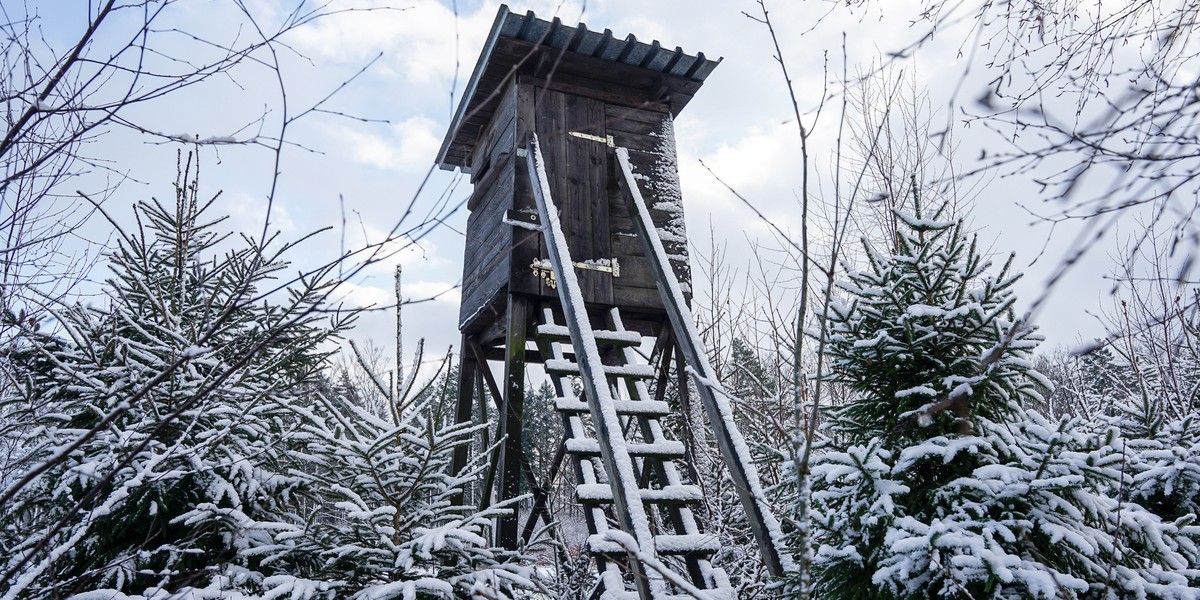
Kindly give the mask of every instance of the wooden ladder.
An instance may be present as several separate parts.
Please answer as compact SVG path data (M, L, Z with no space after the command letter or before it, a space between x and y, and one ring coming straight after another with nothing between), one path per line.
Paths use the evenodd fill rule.
M548 256L555 275L565 323L555 323L553 311L546 309L535 333L557 396L556 407L563 419L567 449L574 459L577 481L576 498L584 506L589 532L588 547L596 559L600 577L596 596L603 599L734 598L726 573L708 561L720 548L719 539L701 532L688 505L702 499L699 488L684 483L678 470L685 454L683 443L665 437L659 418L670 412L666 404L650 398L646 382L656 375L635 349L644 343L640 334L626 330L618 310L610 309L605 330L591 324L551 195L537 138L531 134L525 154ZM781 534L762 493L749 451L733 423L732 411L706 359L677 283L635 182L626 149L616 148L620 182L658 284L681 353L693 376L717 441L770 573L782 575ZM585 398L576 398L563 377L579 377ZM605 508L611 506L616 522L611 527Z
M608 329L589 331L598 349L605 349L601 380L594 383L608 389L607 406L602 408L600 418L616 416L618 440L600 436L591 402L575 397L565 377L582 376L583 366L574 359L570 327L555 323L552 309L546 308L535 334L557 397L555 403L564 425L567 451L572 455L576 476L576 500L583 506L589 533L588 548L596 558L603 592L600 598L690 598L694 596L678 592L703 590L706 598L734 598L724 571L711 565L708 558L720 549L718 538L701 532L688 505L703 499L698 486L684 484L678 463L685 457L684 443L667 438L658 419L672 412L666 402L652 400L646 382L656 376L653 368L634 350L643 344L642 335L625 329L618 310L610 308ZM605 509L615 504L614 479L603 462L604 446L622 445L633 469L623 475L636 481L635 489L626 491L629 508L641 504L653 545L638 544L640 558L631 562L627 548L609 537L610 528ZM668 567L658 557L681 557L685 573L675 573L678 564ZM682 581L696 590L673 590ZM635 519L619 515L617 521L622 524ZM644 568L648 558L655 563L651 569ZM642 590L636 585L643 581L649 589Z

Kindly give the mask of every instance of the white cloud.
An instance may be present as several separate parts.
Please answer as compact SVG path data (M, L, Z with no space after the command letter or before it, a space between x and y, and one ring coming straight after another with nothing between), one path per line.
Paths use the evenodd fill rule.
M455 283L440 281L417 281L402 284L402 293L406 302L425 302L430 301L450 305L457 308L461 300L460 290Z
M333 135L340 138L338 144L347 148L346 153L358 162L380 168L412 171L428 169L440 146L442 125L425 116L416 116L392 125L382 134L360 128L338 127Z
M347 13L322 20L297 32L297 46L306 54L315 54L340 61L363 62L383 52L383 73L415 84L448 83L457 72L459 76L459 92L469 76L497 13L500 2L492 0L484 2L473 12L455 12L452 7L433 0L416 0L404 10L385 10L385 0L373 0L359 5L373 10ZM555 0L532 0L520 8L532 10L541 18L549 19L556 14L562 15L565 22L582 14L578 3Z
M363 250L356 256L359 260L371 260L364 272L372 274L391 274L397 264L406 268L440 268L448 264L448 260L443 257L437 244L429 238L414 240L406 236L391 237L387 232L368 223L347 225L346 242L347 251Z
M486 35L494 14L482 9L472 14L455 15L451 8L431 0L418 0L405 10L384 9L381 2L369 3L373 10L346 14L323 20L298 32L299 46L304 51L343 61L358 62L371 59L381 51L384 55L383 66L386 75L404 79L416 84L436 83L451 79L456 71L456 38L469 41L466 45L475 46L473 51L460 46L459 63L472 59L465 52L477 51Z
M384 307L395 303L394 291L375 286L361 285L350 282L343 282L338 288L332 299L333 304L343 304L352 308L373 308Z
M302 52L346 62L363 62L382 52L387 56L384 63L415 82L429 82L442 72L453 73L453 40L449 42L450 52L448 57L441 39L445 37L444 31L453 31L454 15L450 10L436 2L423 1L403 10L388 9L377 3L369 3L361 12L351 12L320 20L296 33L297 45Z
M266 199L253 196L245 192L235 192L223 195L226 211L230 218L233 230L249 233L261 232L264 220L268 218L268 203ZM297 229L286 205L283 201L276 200L270 207L268 230L274 232L292 233Z
M714 178L714 174L752 203L777 226L786 231L798 222L794 191L800 184L800 150L795 129L781 125L765 131L754 132L719 146L707 155L698 157L688 151L686 132L681 132L679 169L685 203L685 210L693 224L703 221L705 229L710 215L720 223L724 234L747 232L753 237L770 234L770 228L745 207L728 189ZM701 159L711 172L700 164Z
M441 246L451 244L444 239L435 240L432 236L425 236L415 240L405 235L391 236L388 231L368 220L359 219L357 215L347 214L348 221L338 242L351 257L341 266L342 277L353 280L361 284L389 290L393 289L393 277L397 266L402 266L404 285L410 285L410 281L427 280L440 280L453 277L456 281L461 272L461 254L455 254L455 248L445 248ZM342 227L340 223L332 228L341 233ZM451 286L447 285L436 291L441 292Z
M394 287L386 287L348 282L344 282L339 285L338 290L333 296L333 304L341 303L351 308L380 308L394 306L396 301ZM422 303L433 302L457 308L460 302L461 294L455 283L439 281L416 281L402 283L402 295L406 303Z

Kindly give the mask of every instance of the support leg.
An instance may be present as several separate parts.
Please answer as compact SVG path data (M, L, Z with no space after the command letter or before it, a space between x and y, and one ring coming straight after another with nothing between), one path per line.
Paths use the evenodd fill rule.
M698 446L704 441L699 439L693 426L695 422L689 389L689 378L686 371L687 366L684 357L681 352L675 351L674 355L676 365L678 399L682 416L682 434L684 438L686 459L685 464L688 476L699 485L701 481L698 470L699 464ZM664 361L671 359L670 352L664 352ZM675 343L672 335L671 346L674 349Z
M477 367L477 363L468 348L469 338L464 334L460 348L460 360L458 377L457 400L455 415L456 423L461 424L472 420L474 383ZM467 444L455 448L452 458L451 472L456 475L462 472L468 461L470 448ZM460 495L459 501L463 500Z
M523 297L510 294L508 301L506 355L504 385L504 402L502 418L505 430L504 452L501 467L501 500L508 500L520 495L522 445L523 439L522 431L524 406L526 346L529 317L528 301ZM507 549L516 549L518 542L518 516L514 507L513 514L500 519L497 534L497 543Z
M551 474L545 483L540 483L522 447L518 454L522 472L526 485L534 497L534 505L522 533L522 538L527 542L539 516L550 522L547 510L548 490L553 483L558 470L558 463L562 461L558 456L565 452L565 448L561 448L551 469ZM479 369L478 392L482 411L486 411L486 402L483 387L485 383L498 411L503 411L504 403L504 395L487 366L486 353L477 341L471 340L471 350L478 364L485 366Z
M565 457L566 443L565 438L559 441L558 447L550 465L550 470L544 482L535 490L534 505L527 518L521 533L523 541L528 543L540 516L546 523L550 523L549 509L548 505L550 492L557 478L560 467Z

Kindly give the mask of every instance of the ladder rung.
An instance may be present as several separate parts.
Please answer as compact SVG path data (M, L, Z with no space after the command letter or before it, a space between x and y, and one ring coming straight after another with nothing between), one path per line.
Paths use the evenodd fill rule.
M735 590L728 588L723 589L707 590L701 590L703 593L699 600L735 600ZM613 591L606 591L599 596L599 600L639 600L639 596L636 591L632 591L615 590ZM698 600L695 596L688 594L680 595L672 594L664 596L656 596L656 600Z
M661 535L655 536L655 546L659 555L680 555L698 553L710 554L719 551L721 547L719 538L712 534L681 534L677 535Z
M659 417L669 415L671 411L669 406L666 402L656 401L614 400L614 407L619 415L635 415L653 417ZM569 413L586 413L590 410L588 404L584 401L562 398L557 398L555 404L557 411Z
M630 456L672 458L682 458L685 454L684 443L674 440L662 440L657 442L647 443L627 443L626 447ZM588 456L600 456L599 442L592 438L576 439L566 439L566 450L573 454Z
M594 330L593 335L598 344L614 347L633 347L640 346L643 340L642 335L635 331ZM569 327L563 325L543 324L537 327L536 336L552 341L570 341Z
M617 590L607 590L598 597L598 600L640 600L639 594L635 591Z
M656 552L660 555L712 554L720 550L720 540L713 534L661 534L654 536ZM588 537L588 545L591 552L601 554L622 554L626 553L625 549L615 542L609 540L602 534L593 534Z
M640 494L643 501L663 504L672 503L678 504L703 500L703 494L699 487L694 485L669 485L659 489L641 489ZM580 502L594 504L609 503L613 502L613 493L609 484L582 484L577 486L576 491L577 497Z
M604 375L621 377L651 379L655 377L655 372L653 366L646 364L627 364L623 365L604 365ZM580 375L579 365L567 359L550 359L545 362L545 370L552 375Z
M588 536L588 547L591 552L597 554L604 554L617 555L626 554L626 550L619 544L606 538L603 534L593 534Z

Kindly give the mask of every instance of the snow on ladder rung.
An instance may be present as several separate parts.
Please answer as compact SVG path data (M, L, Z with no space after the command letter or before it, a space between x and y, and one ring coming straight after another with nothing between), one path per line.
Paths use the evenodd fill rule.
M647 364L628 364L624 365L605 365L603 369L605 375L610 376L633 378L651 379L655 377L654 367ZM580 371L578 364L566 359L550 359L545 362L545 370L552 375L579 375Z
M657 442L647 443L626 443L628 455L638 457L682 458L685 454L684 443L674 440L662 440ZM566 450L573 454L588 456L600 456L599 442L593 438L573 438L566 440Z
M592 334L598 344L614 347L636 347L642 344L643 338L638 332L633 331L593 330ZM551 341L570 341L570 335L568 326L552 324L543 324L536 327L536 336Z
M699 487L694 485L669 485L659 489L640 489L640 496L643 501L664 504L672 503L679 504L703 500L703 494ZM581 484L576 487L576 494L580 503L591 504L611 503L613 499L612 487L607 484Z
M597 554L621 555L628 553L621 545L614 541L609 540L604 534L593 534L588 536L588 547L591 552Z
M661 555L680 555L698 553L712 554L721 549L720 540L713 534L671 534L655 536L655 545L657 553Z
M714 554L720 550L720 540L713 534L660 534L654 536L656 553L663 556L670 555L705 554ZM608 539L604 534L593 534L588 537L588 547L592 553L617 555L626 553L625 549L617 543Z
M665 402L659 401L621 400L614 400L613 405L618 415L634 415L652 417L659 417L671 414L669 405ZM566 413L587 413L591 410L586 402L567 398L557 398L555 404L557 410Z
M706 590L701 590L702 594L698 600L736 600L735 591L731 589L727 588L726 589ZM615 590L607 590L599 596L599 600L640 600L637 591ZM697 600L697 597L689 594L679 595L675 594L663 596L655 596L656 600Z
M645 443L626 443L625 447L630 456L639 457L682 458L685 454L683 442L672 440L662 440L657 442ZM573 438L566 441L566 450L571 453L586 456L600 456L599 442L593 438Z

